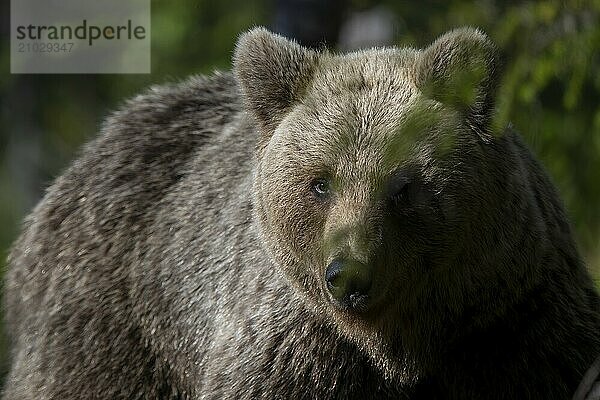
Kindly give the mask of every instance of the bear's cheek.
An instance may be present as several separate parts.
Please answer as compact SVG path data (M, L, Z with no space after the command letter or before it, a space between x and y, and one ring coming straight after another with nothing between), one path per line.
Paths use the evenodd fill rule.
M278 248L278 252L284 256L292 258L296 263L300 263L304 269L311 268L319 263L320 253L319 244L321 240L324 220L323 209L315 200L308 189L307 179L297 175L297 170L290 168L277 168L270 174L264 177L261 187L261 197L266 219L264 228L271 238L271 244Z

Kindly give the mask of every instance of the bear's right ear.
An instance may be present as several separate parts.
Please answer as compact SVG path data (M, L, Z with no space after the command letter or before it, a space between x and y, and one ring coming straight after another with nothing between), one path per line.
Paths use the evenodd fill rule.
M254 116L259 123L263 136L270 136L294 103L301 97L311 78L318 56L316 52L305 48L290 40L259 27L245 33L238 39L233 58L233 70L241 89L242 95L247 108Z

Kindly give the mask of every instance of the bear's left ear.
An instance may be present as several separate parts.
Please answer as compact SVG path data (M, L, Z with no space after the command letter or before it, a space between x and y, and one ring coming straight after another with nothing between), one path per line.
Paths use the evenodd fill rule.
M494 102L499 75L499 54L496 47L487 36L479 30L471 28L461 28L449 32L441 36L421 53L417 66L416 77L416 83L420 90L427 96L450 106L457 110L465 117L467 124L473 128L483 139L489 139L491 118L493 114Z
M312 76L317 60L317 53L279 35L274 34L263 28L255 28L241 35L237 43L233 58L233 70L239 84L247 108L254 116L260 125L263 137L269 137L295 102L300 99Z

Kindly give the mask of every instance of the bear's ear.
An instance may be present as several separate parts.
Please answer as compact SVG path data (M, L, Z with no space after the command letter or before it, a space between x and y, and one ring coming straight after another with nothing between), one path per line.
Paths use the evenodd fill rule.
M499 54L496 47L487 36L479 30L471 28L461 28L448 32L440 37L421 53L416 72L416 83L420 90L427 96L450 106L460 112L465 118L467 123L484 139L489 139L490 129L490 121L493 113L494 101L499 74Z
M312 76L317 60L317 52L305 48L290 40L259 27L245 33L238 39L233 58L233 70L241 89L242 95L247 108L254 116L260 125L263 135L270 136L294 103L301 98Z

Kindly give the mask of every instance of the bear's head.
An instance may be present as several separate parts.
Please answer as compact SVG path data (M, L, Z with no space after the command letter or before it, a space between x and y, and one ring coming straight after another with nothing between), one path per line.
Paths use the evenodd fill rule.
M317 313L337 323L343 333L373 353L401 352L400 347L406 347L412 330L422 344L425 332L416 330L418 325L443 323L420 314L452 312L464 309L463 298L475 296L498 272L460 261L476 251L464 244L478 240L478 223L485 224L483 211L491 200L489 187L496 185L485 148L494 142L491 124L498 57L493 43L479 30L463 28L445 34L424 50L389 48L371 49L343 55L312 51L259 27L241 36L234 54L234 70L246 108L259 130L254 197L255 212L267 250L295 289ZM426 303L435 302L436 311Z

